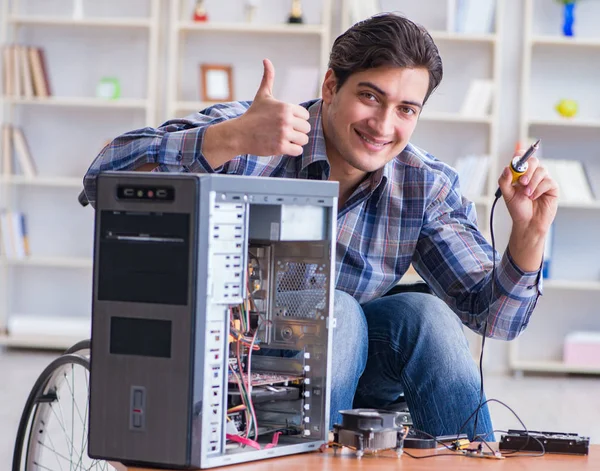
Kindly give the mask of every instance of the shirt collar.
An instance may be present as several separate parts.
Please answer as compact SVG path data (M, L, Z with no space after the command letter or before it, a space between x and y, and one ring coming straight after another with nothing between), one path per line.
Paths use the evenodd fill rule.
M311 128L308 134L308 143L303 148L303 152L301 158L301 166L300 171L302 176L307 176L309 172L308 168L315 163L319 162L324 174L324 179L329 179L330 167L327 157L325 140L322 125L322 99L313 101L302 104L309 110L309 123Z

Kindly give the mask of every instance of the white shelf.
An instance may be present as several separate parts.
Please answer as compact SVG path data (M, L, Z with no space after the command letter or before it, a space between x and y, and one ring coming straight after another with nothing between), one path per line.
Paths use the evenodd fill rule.
M91 258L61 257L41 257L31 256L20 259L5 259L5 262L10 266L44 267L55 268L83 268L87 269L93 267L93 262Z
M549 279L543 279L543 286L544 290L549 289L573 290L594 291L600 291L600 281L581 281L571 280Z
M440 31L429 31L434 41L455 41L466 42L489 43L491 44L497 41L497 35L492 33L484 34L460 33L456 32Z
M563 202L559 200L559 208L583 209L600 209L600 201L595 201L590 203L576 202Z
M302 35L321 35L326 32L326 28L321 25L295 24L289 24L285 23L279 24L232 23L228 23L194 22L189 21L187 22L180 22L176 25L179 32L212 32L235 33L281 34Z
M422 121L449 122L482 124L492 124L493 117L489 116L473 116L463 115L459 113L447 112L438 112L425 110L419 119Z
M531 119L527 122L529 126L537 126L560 127L577 127L600 128L600 119L592 119L570 118L557 118L543 119Z
M550 45L554 46L583 47L596 47L600 48L600 39L590 38L567 37L563 36L547 36L538 35L532 36L531 41L532 45Z
M94 27L121 28L150 28L152 23L150 19L144 18L88 18L76 19L65 17L35 16L13 16L8 17L8 22L14 25L31 25L54 26L71 26Z
M145 109L148 105L148 101L144 99L116 99L112 100L90 97L58 97L36 98L5 97L5 102L10 104L33 105L49 106L68 107L110 108Z
M83 188L83 183L82 178L68 177L46 177L40 176L32 178L19 175L14 175L8 176L0 176L0 183L12 185L56 187L63 188Z
M3 345L11 347L32 348L54 350L66 350L78 342L85 339L80 337L64 335L59 336L49 335L14 335L3 333L5 334L0 334L0 345Z
M520 360L512 362L511 366L513 370L521 371L540 372L566 373L581 374L600 374L600 367L577 366L564 364L563 362L557 361L525 361Z

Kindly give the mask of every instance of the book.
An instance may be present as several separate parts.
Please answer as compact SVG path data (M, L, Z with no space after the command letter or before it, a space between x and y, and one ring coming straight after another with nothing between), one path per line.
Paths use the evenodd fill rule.
M560 202L567 203L584 204L594 202L594 197L583 163L577 160L555 159L544 159L540 160L558 185L560 194Z
M7 257L11 257L14 252L14 242L13 244L10 228L8 222L8 212L4 210L5 211L0 212L0 253L3 253Z
M0 172L1 175L9 175L13 174L13 158L12 135L12 130L10 125L4 124L2 127L2 148Z
M13 127L13 140L16 157L23 175L28 178L34 178L37 174L37 169L24 134L19 127Z
M33 98L34 94L33 82L32 77L31 70L31 66L29 58L28 47L24 46L14 46L18 49L21 69L20 72L21 87L22 95L26 98Z
M552 224L549 229L548 233L547 233L544 247L542 269L542 276L545 280L551 277L551 273L552 257L554 238L554 224Z
M459 175L460 188L463 195L469 199L473 199L484 194L490 159L489 155L469 155L458 158L454 166Z
M12 71L13 75L14 97L22 97L21 72L21 58L19 50L18 45L13 45L10 49L12 56Z
M2 239L2 245L3 251L8 258L17 259L24 258L27 254L26 243L22 234L24 217L22 213L19 212L5 211L0 214L0 231Z
M456 19L457 7L456 0L447 0L446 24L446 28L447 32L456 32Z
M472 34L487 34L493 32L493 24L496 0L457 0L455 18L455 24L456 32Z
M51 91L49 81L45 56L43 49L38 47L32 47L28 49L33 82L33 86L36 96L41 97L47 97L51 96Z
M27 227L27 223L26 218L24 213L19 213L20 225L20 238L22 241L23 251L23 255L27 257L31 255L30 247L29 238Z
M14 96L14 71L12 47L13 46L7 45L2 48L3 64L3 94L8 97Z
M476 79L471 81L466 95L460 110L460 114L464 116L480 117L484 117L489 115L494 89L494 84L492 80L484 79Z

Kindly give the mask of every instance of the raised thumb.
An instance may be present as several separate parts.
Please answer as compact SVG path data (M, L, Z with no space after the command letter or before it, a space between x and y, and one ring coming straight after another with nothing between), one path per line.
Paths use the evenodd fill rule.
M261 82L255 98L267 98L273 96L273 87L275 71L273 65L269 59L264 59L263 64L264 70L262 80Z

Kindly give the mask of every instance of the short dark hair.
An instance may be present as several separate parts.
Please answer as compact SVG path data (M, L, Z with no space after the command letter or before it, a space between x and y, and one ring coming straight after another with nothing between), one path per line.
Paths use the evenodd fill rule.
M442 61L437 48L431 36L425 28L396 13L382 13L359 22L354 25L336 39L332 47L329 62L329 67L335 73L338 90L352 74L363 70L385 66L408 68L427 68L429 75L429 87L424 101L426 101L442 80L443 72Z

